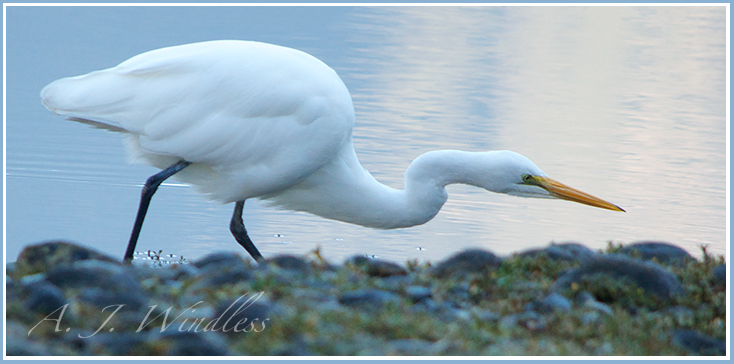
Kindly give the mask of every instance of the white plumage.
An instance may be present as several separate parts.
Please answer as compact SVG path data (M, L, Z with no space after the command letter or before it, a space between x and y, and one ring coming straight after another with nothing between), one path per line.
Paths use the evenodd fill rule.
M112 68L54 81L41 91L43 105L61 116L125 134L129 153L133 158L162 169L182 160L191 163L176 174L177 178L192 185L211 198L226 203L261 198L283 208L310 212L324 217L377 228L397 228L425 223L437 213L447 198L445 184L466 183L497 192L529 197L562 198L610 209L622 210L613 205L555 182L525 157L510 151L483 152L437 151L421 155L406 169L405 190L392 189L377 182L358 162L352 143L354 111L348 90L335 72L319 60L298 50L256 42L236 41L213 41L158 49L138 55Z
M232 202L277 191L305 178L328 162L350 140L354 116L348 91L335 72L313 57L296 50L254 42L216 41L160 49L136 56L115 67L53 82L40 92L44 105L59 115L83 119L123 129L129 137L128 145L131 155L162 169L181 158L195 164L178 174L179 179L193 183L201 191L222 202Z

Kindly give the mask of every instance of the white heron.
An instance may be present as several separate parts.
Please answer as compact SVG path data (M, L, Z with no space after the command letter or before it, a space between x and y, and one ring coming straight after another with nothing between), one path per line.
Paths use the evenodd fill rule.
M250 41L221 40L162 48L134 56L115 67L52 82L41 91L42 103L51 111L66 118L124 134L128 151L132 158L163 170L148 179L143 189L139 208L124 260L131 260L150 200L160 183L173 175L212 199L225 203L236 202L229 228L236 239L257 261L264 259L247 234L242 218L244 201L256 197L281 208L308 212L322 217L380 229L402 228L423 224L434 217L447 199L446 185L457 183L473 185L493 192L528 197L564 199L611 210L624 211L620 207L552 180L526 157L511 151L472 152L449 150L428 152L415 159L406 170L403 190L393 189L378 182L361 165L354 151L352 136L355 113L349 92L335 71L311 55L290 48Z

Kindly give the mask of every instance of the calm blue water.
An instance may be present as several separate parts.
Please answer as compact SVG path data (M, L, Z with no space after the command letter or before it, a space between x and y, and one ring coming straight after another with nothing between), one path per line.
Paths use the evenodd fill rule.
M403 172L413 158L432 149L490 150L509 149L525 154L552 177L626 208L624 214L562 201L534 200L492 194L469 186L449 186L450 200L432 222L410 229L379 231L293 212L272 210L250 200L243 216L251 236L266 257L281 253L303 254L320 246L323 255L336 262L355 254L373 254L390 260L437 260L466 247L483 247L504 255L556 241L575 241L600 249L610 241L663 240L678 244L697 256L703 243L714 253L726 253L726 8L722 7L116 7L11 7L7 8L6 208L6 256L11 262L25 245L51 239L68 239L122 257L137 208L141 185L155 168L128 164L119 135L63 120L44 109L37 94L42 87L53 80L112 66L141 52L161 47L214 39L257 40L301 49L323 60L338 72L352 93L357 115L355 146L363 165L385 184L401 189ZM227 230L233 206L204 201L189 187L173 181L155 195L137 249L159 249L193 259L216 250L242 251Z

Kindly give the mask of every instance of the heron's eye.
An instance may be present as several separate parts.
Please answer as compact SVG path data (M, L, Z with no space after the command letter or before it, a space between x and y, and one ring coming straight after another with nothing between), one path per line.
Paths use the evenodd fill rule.
M527 183L527 182L531 181L532 177L531 175L527 174L523 174L521 177L523 182Z

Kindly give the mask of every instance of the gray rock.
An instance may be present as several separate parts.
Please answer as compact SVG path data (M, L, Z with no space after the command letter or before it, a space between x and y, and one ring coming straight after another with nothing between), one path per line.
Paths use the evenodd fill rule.
M34 272L44 272L61 265L69 265L79 261L88 260L95 260L104 261L115 264L121 264L119 260L89 248L65 241L49 241L25 247L20 253L16 262L18 268L22 268Z
M29 340L23 339L8 339L6 343L6 355L10 357L17 356L49 356L53 355L49 350L47 345Z
M687 307L678 305L664 309L664 313L671 316L675 321L679 327L685 327L694 325L695 316L695 312L691 309Z
M381 289L394 292L403 291L414 282L414 276L410 275L394 275L390 276L380 277L379 281L373 283L375 284L374 288Z
M121 310L128 311L138 311L148 303L149 299L140 291L132 291L120 292L108 291L104 289L94 287L96 288L86 288L81 291L76 298L80 301L102 309L109 306L117 306L122 305ZM113 312L116 307L109 307L110 313Z
M579 292L575 295L574 300L577 304L582 305L583 305L588 301L594 301L596 300L594 296L590 292L586 291L582 291L580 292Z
M721 356L726 355L726 342L703 334L694 330L675 330L672 334L673 343L694 354L702 355Z
M167 265L160 267L145 266L135 267L134 272L138 280L142 282L143 280L153 278L163 282L177 281L198 275L199 269L192 264L181 264L179 265Z
M346 260L344 264L349 264L357 266L365 266L371 259L363 255L354 255Z
M532 310L542 314L547 314L556 311L566 312L571 311L572 307L571 301L565 297L559 294L555 293L551 293L551 294L541 299L529 304L528 310Z
M521 327L531 331L543 331L547 326L547 322L545 318L535 311L525 311L521 313L514 314L502 317L499 321L499 326L505 329L513 329L519 327Z
M312 271L311 267L307 261L304 258L291 255L281 255L274 257L267 260L267 264L272 264L280 268L297 272L304 274L310 274Z
M481 309L477 307L471 307L470 311L475 320L482 321L491 321L495 322L501 319L500 315L491 311L487 309Z
M611 306L601 302L597 301L593 294L587 291L582 291L577 294L574 300L577 305L582 308L595 312L607 315L612 315L614 311Z
M215 309L215 316L216 323L210 323L213 327L211 331L220 332L227 334L239 334L252 332L255 333L260 332L267 328L273 321L270 316L273 310L272 305L264 299L258 294L247 294L232 299L224 300L218 303Z
M31 311L39 313L45 316L50 314L59 309L67 303L67 300L62 290L50 283L44 281L34 284L28 285L27 287L28 295L24 301L24 306Z
M380 259L372 258L368 258L362 255L355 255L345 261L346 264L350 264L361 268L369 275L375 277L387 277L399 275L407 275L407 270L403 267L395 263Z
M366 263L366 272L369 276L376 277L404 276L408 274L407 270L401 266L395 263L379 259L369 259Z
M439 308L438 304L431 298L426 298L419 301L413 305L408 308L413 312L431 312L433 313L438 312Z
M235 284L252 279L251 271L242 260L230 259L224 259L211 262L201 267L197 279L197 281L189 288L192 290L211 289L215 289L224 285Z
M438 264L437 266L431 269L431 274L437 277L444 277L455 274L462 274L478 272L487 269L491 269L499 267L503 260L490 252L482 249L469 249L454 255Z
M92 260L84 260L71 265L65 265L59 266L49 271L46 278L48 281L63 289L68 288L103 287L107 290L120 292L127 291L141 291L142 287L139 282L135 279L130 267L124 267L114 263Z
M143 331L141 332L100 332L96 334L91 333L81 333L86 338L82 339L76 335L70 336L69 340L79 345L83 345L88 355L96 355L133 356L146 355L144 356L159 355L152 346L156 343L150 342L150 333Z
M236 265L240 264L244 265L245 261L240 255L229 251L219 252L212 253L201 258L193 262L193 265L198 268L201 269L211 264L223 264L224 262L233 263Z
M12 279L8 276L6 276L6 304L9 302L16 302L21 300L21 285L16 281Z
M695 260L688 252L681 248L668 243L662 242L642 241L644 242L638 242L625 246L620 249L619 253L639 258L643 260L652 260L654 259L659 263L667 265L674 264L684 264L687 262Z
M375 289L357 289L359 290L348 291L341 294L338 299L341 304L350 307L372 309L378 309L388 304L399 304L401 301L400 297L393 293Z
M406 288L406 293L407 297L412 301L410 302L416 303L421 301L432 297L432 293L430 289L425 287L419 286L410 286Z
M438 318L446 322L453 322L459 319L465 319L471 316L458 304L454 302L448 301L444 301L436 305L435 312Z
M606 304L599 302L595 300L591 300L585 302L583 307L588 308L596 312L599 312L608 315L612 315L613 311L612 307Z
M727 277L726 274L726 265L724 264L720 264L713 268L712 271L715 281L720 284L726 284Z
M653 295L662 300L667 300L683 292L683 288L677 277L658 265L651 262L644 262L637 259L615 254L600 255L584 260L579 268L570 270L564 274L552 285L551 290L557 292L571 288L571 284L600 277L607 277L614 280L626 279L643 289L648 294Z
M594 324L600 321L601 317L601 316L600 312L596 311L592 311L590 312L586 312L582 313L580 319L583 324L586 325Z
M8 262L6 265L6 277L11 276L16 272L17 268L17 262Z
M27 338L28 334L29 328L20 322L10 319L6 323L6 330L7 338Z
M517 254L521 257L533 257L544 256L551 260L572 261L579 261L596 255L596 253L587 247L577 243L565 243L557 244L553 243L549 246L542 249L533 249Z
M603 303L597 301L591 293L587 291L583 291L576 294L575 301L582 307L587 308L599 313L603 313L609 315L613 315L613 310L610 306Z
M30 285L44 283L49 283L46 279L48 274L44 273L36 273L38 274L28 275L20 278L18 281L23 287L29 287Z
M446 292L452 299L462 301L467 301L471 298L470 289L470 285L467 283L460 283L450 287Z

